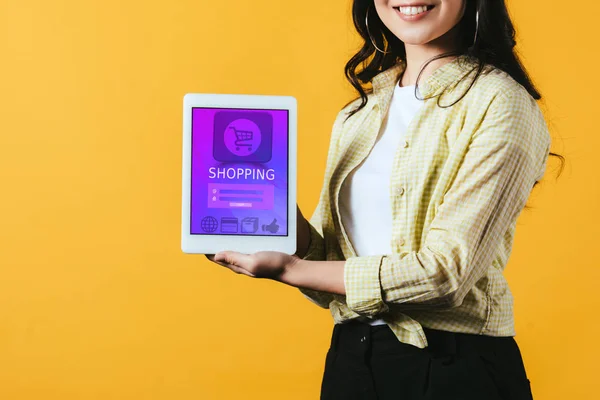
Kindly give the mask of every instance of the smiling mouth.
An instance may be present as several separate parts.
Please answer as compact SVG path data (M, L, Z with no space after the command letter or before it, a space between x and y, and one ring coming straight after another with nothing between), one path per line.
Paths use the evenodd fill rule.
M393 7L402 14L406 16L413 16L421 14L426 12L429 11L435 7L434 5L429 5L425 6L421 6L413 7L415 6L401 7Z

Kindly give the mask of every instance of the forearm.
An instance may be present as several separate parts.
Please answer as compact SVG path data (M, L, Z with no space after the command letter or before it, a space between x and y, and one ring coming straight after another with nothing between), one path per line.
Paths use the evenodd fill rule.
M345 295L344 272L344 267L345 261L315 261L298 259L281 275L281 282L296 287L337 294Z

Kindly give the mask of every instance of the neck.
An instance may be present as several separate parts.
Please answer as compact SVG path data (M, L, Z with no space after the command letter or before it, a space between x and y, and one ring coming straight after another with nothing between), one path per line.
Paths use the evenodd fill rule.
M414 45L405 43L406 57L406 67L402 75L400 82L400 86L408 86L416 84L417 77L420 71L428 60L441 54L456 50L455 46L456 27L440 37L425 44ZM419 82L426 80L436 69L455 59L457 56L449 56L437 59L429 63L424 69L419 78Z

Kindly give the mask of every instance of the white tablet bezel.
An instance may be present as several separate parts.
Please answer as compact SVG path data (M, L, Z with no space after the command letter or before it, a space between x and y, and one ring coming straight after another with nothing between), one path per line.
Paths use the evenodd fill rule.
M247 253L266 250L278 251L293 255L296 251L296 221L297 155L297 100L291 96L224 94L209 94L187 93L183 99L183 146L182 169L182 201L181 248L184 253L211 254L224 250L232 250ZM199 235L190 234L191 169L192 113L192 107L243 108L248 109L272 109L287 110L289 115L288 160L288 236L218 235L203 234Z

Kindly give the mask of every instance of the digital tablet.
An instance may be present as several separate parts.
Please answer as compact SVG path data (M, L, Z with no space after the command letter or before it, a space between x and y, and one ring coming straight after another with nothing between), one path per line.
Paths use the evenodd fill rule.
M189 93L184 96L183 124L182 219L181 248L186 253L213 254L222 250L231 250L247 253L269 250L294 254L296 250L296 206L297 100L292 96L282 96L226 94L199 94Z

